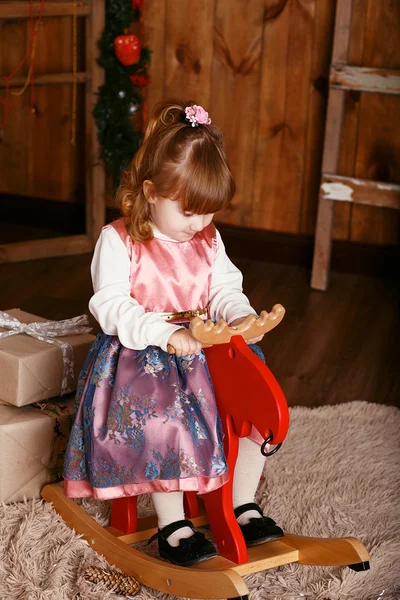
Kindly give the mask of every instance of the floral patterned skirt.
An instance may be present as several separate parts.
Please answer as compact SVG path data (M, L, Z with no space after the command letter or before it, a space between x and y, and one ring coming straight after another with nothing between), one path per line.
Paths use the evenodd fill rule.
M67 448L64 467L65 494L70 497L92 497L102 500L153 492L186 491L190 490L205 493L221 486L228 480L227 466L223 449L221 425L217 411L213 389L204 353L179 358L151 345L144 350L133 350L123 347L117 337L99 333L90 350L80 377L76 397L75 418Z
M64 493L70 497L91 497L102 500L154 492L187 491L206 493L223 485L229 479L223 447L221 422L217 412L213 388L204 353L182 357L169 354L154 345L142 350L130 350L121 345L118 337L99 333L89 352L79 380L75 404L75 418L69 440L64 463ZM260 347L253 345L249 347L264 360ZM261 436L255 431L254 441L262 442Z

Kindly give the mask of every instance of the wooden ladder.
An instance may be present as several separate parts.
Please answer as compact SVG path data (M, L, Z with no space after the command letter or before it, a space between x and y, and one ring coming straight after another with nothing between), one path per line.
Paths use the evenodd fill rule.
M105 0L45 1L43 11L43 18L50 17L76 16L85 18L85 71L74 73L54 73L35 76L35 85L56 85L75 82L85 85L85 150L86 170L85 193L86 215L86 234L0 244L0 262L11 262L32 259L83 253L91 251L105 222L105 176L103 166L99 160L99 146L96 128L92 113L97 96L98 88L104 83L104 72L98 63L97 43L104 28L105 12ZM29 18L29 1L0 1L0 19ZM23 85L26 77L15 76L10 83L11 87ZM40 2L36 0L33 4L33 12L36 19L40 9ZM0 88L5 86L1 80Z
M351 66L347 64L350 43L351 23L353 8L353 0L338 0L336 14L332 60L330 71L328 104L324 143L321 180L311 283L312 288L324 291L328 288L335 201L342 201L373 206L400 209L400 185L342 176L337 174L339 162L346 90L391 94L400 94L400 71Z

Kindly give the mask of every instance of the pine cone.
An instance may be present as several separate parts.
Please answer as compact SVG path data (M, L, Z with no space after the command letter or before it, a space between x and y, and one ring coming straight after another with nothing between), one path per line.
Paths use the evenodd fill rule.
M89 566L85 572L85 579L93 583L104 583L107 588L108 589L120 595L136 595L140 589L140 584L135 578L111 569L104 569L94 566Z

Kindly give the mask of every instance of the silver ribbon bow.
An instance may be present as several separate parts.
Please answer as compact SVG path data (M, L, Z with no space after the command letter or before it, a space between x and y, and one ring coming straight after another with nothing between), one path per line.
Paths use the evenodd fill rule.
M5 312L0 311L0 327L6 328L9 331L0 332L0 339L11 336L25 333L41 341L53 344L58 346L62 352L63 364L63 375L60 395L68 394L74 390L74 359L72 346L66 342L61 341L53 338L90 332L91 328L86 326L89 324L87 315L82 315L69 319L57 321L34 322L29 324L20 322L19 320Z

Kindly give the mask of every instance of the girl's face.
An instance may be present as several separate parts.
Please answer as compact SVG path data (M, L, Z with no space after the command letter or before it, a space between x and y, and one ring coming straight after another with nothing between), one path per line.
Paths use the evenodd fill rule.
M183 211L179 202L171 199L154 196L148 198L152 220L161 233L179 242L189 241L196 233L201 231L210 224L213 218L214 214L197 215Z

